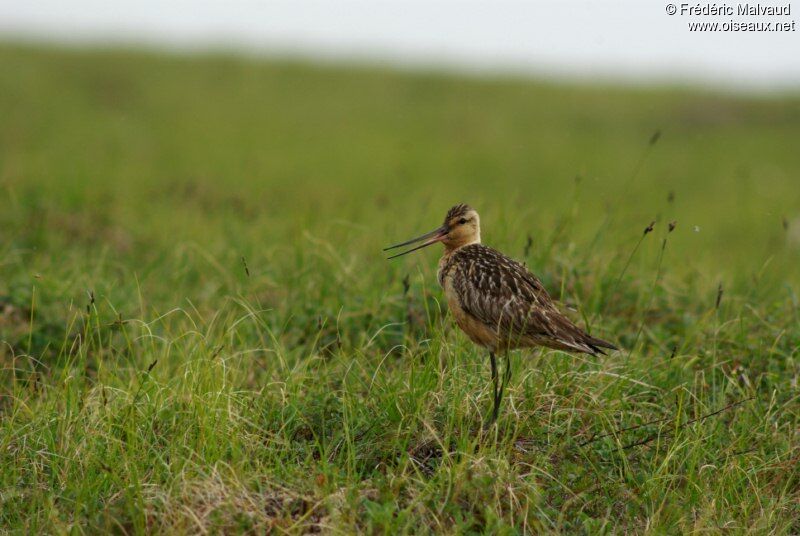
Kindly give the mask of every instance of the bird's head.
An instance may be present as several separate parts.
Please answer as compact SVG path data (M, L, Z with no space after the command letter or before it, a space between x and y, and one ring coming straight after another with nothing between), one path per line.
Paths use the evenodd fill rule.
M451 208L447 213L442 225L430 232L410 240L385 248L385 251L421 242L421 244L404 252L394 255L388 258L395 258L439 242L443 243L447 250L452 250L473 243L480 243L480 221L478 213L468 205L460 204Z

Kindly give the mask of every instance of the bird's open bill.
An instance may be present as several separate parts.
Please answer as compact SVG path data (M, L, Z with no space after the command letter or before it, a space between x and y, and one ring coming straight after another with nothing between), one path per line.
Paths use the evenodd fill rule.
M410 240L384 248L385 251L417 243L417 242L424 241L421 245L395 255L388 257L389 260L412 252L443 240L447 235L448 230L444 225L430 232Z

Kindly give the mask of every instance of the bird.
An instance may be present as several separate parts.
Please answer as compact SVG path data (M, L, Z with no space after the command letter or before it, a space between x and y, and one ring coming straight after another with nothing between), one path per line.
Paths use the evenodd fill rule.
M481 243L480 216L472 207L462 203L449 209L441 226L418 237L384 248L384 252L407 246L418 245L388 258L393 259L437 243L444 245L444 252L438 263L438 281L444 291L449 310L457 325L473 343L488 351L494 392L494 405L488 425L497 421L504 390L511 377L509 351L522 348L544 347L596 356L618 349L614 344L591 335L576 325L560 311L540 280L523 265L497 250ZM505 356L505 368L501 382L498 378L497 353Z

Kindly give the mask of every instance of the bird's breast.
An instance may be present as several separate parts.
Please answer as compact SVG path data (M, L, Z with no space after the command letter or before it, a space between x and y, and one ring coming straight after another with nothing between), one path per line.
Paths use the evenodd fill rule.
M455 270L445 264L444 266L440 266L439 275L439 280L442 287L448 304L448 308L457 326L476 344L494 350L498 347L498 340L497 333L465 310L462 304L463 297L460 296L453 283Z

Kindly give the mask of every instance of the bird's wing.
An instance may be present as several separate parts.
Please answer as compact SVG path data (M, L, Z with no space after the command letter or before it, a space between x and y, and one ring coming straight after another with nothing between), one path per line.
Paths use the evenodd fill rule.
M461 300L462 309L489 326L501 329L505 332L511 331L523 334L531 330L536 331L539 324L545 332L547 323L541 315L548 310L553 308L552 300L539 280L522 265L491 248L476 245L463 248L454 254L459 256L453 276L454 289Z
M593 353L597 350L592 347L591 338L575 325L558 310L540 281L521 264L497 251L481 245L463 247L455 255L464 256L455 263L456 269L453 275L453 286L465 311L491 328L497 330L512 341L517 337L529 337L548 345L585 352Z

